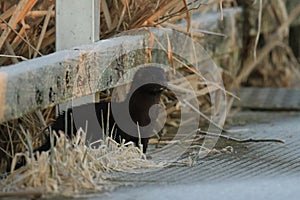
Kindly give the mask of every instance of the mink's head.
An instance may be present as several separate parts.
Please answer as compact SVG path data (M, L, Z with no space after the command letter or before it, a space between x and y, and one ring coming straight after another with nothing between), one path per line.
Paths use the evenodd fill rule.
M160 95L163 90L166 89L167 85L167 79L164 71L162 68L151 66L147 66L149 67L144 67L139 69L135 74L133 80L131 88L131 90L134 90L134 92L139 92L145 95L154 96Z

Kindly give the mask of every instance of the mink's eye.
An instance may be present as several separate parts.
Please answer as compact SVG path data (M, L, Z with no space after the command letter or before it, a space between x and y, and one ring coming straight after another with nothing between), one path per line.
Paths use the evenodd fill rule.
M158 92L161 93L166 89L164 87L160 87L162 88L159 88Z
M149 90L150 94L157 95L162 93L165 88L163 87L161 87L157 88L159 87L154 87L150 92Z

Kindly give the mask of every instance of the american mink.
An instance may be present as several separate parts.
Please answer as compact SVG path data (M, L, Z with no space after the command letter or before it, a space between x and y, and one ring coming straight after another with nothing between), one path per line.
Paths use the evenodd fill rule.
M155 129L155 122L151 122L151 119L157 119L159 112L157 109L151 112L151 118L149 115L150 108L154 105L159 104L161 92L166 88L167 83L167 79L165 75L164 70L158 67L149 66L141 68L135 73L130 90L123 102L111 102L110 104L106 102L94 103L90 103L71 108L59 115L50 127L57 132L60 130L64 132L71 137L76 133L78 128L81 127L84 131L87 127L87 141L92 142L102 138L102 122L104 125L104 132L107 133L107 120L109 120L109 133L117 142L121 142L124 138L125 142L132 141L138 146L139 138L137 134L137 123L141 126L140 136L143 147L143 152L145 153L147 149L149 138L153 133L153 129ZM130 130L136 130L128 134L122 127L115 118L111 107L115 105L119 116L119 111L123 112L121 109L127 106L129 113L135 127L129 127ZM152 124L146 130L141 128ZM108 114L109 110L109 119L107 118Z

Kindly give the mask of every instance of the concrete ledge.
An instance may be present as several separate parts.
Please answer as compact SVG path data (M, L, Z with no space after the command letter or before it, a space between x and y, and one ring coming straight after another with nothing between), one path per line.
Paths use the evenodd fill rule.
M1 93L0 104L0 122L19 117L23 114L30 112L38 108L45 108L49 106L67 101L74 97L81 97L113 86L112 83L118 75L125 67L130 67L133 63L126 62L127 66L122 65L115 68L108 73L105 73L108 67L112 65L118 55L128 52L133 48L143 48L145 36L140 35L128 36L119 37L109 40L100 41L92 45L83 46L70 50L60 51L40 58L34 59L9 66L0 68L0 89ZM136 58L140 52L131 52L130 56ZM120 53L120 49L124 51Z

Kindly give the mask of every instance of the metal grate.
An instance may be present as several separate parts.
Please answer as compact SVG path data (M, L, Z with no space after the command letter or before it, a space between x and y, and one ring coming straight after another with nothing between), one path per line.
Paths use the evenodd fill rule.
M171 167L162 169L158 171L139 174L131 174L117 173L113 175L112 179L132 185L134 187L118 190L108 196L100 196L103 198L116 199L120 198L127 199L140 199L142 194L144 199L153 199L156 193L158 194L158 199L180 198L182 192L186 192L186 197L194 195L203 195L204 199L219 196L215 199L232 199L232 191L234 197L248 198L249 192L261 194L261 200L274 195L274 199L281 199L287 196L291 199L298 199L300 182L300 112L282 111L283 112L265 111L242 111L232 119L234 128L239 128L249 129L250 131L233 135L231 136L242 138L274 138L283 140L286 144L270 143L256 143L234 144L234 152L229 154L210 155L202 159L196 160L196 165L192 167ZM242 105L249 108L264 108L289 110L292 109L298 110L300 107L300 92L280 89L278 90L268 89L264 90L248 89L242 91L242 98L248 98L247 100L242 99ZM205 187L209 193L206 190L196 193ZM149 192L150 187L156 192ZM232 188L239 188L237 191ZM240 128L240 124L245 124ZM226 190L230 191L221 193ZM255 103L253 99L257 99Z
M126 188L116 191L109 195L110 199L125 197L128 199L136 198L141 194L140 190L145 192L143 194L145 199L149 199L153 194L149 191L149 187L153 189L163 187L171 190L173 196L180 195L178 188L172 189L174 185L184 189L187 185L208 184L212 184L215 191L222 190L224 186L222 183L229 186L233 184L239 185L243 183L245 184L242 191L235 191L240 195L247 191L247 188L252 188L254 192L263 190L261 187L277 187L278 184L285 183L290 183L290 180L300 180L300 112L252 112L243 112L235 117L239 120L255 119L254 123L250 123L242 127L251 129L251 131L246 133L241 134L234 137L271 138L275 138L284 140L286 144L268 143L252 143L234 146L234 153L213 155L197 160L197 164L192 167L171 167L162 169L158 171L141 174L115 174L113 178L115 181L124 182L124 185L130 185L134 188ZM287 188L283 186L284 190L279 194L283 195L291 191L297 191L300 186L300 182L297 181ZM271 182L263 183L267 181L271 178ZM274 189L270 190L271 196ZM249 183L244 181L253 180ZM264 119L269 117L270 121ZM281 178L285 178L282 182Z
M216 182L221 181L228 181L234 179L247 179L255 177L261 177L296 176L300 176L300 125L298 125L300 121L300 113L292 113L285 112L276 114L272 113L247 112L240 116L242 118L253 115L258 118L265 119L267 115L272 122L264 123L250 124L242 128L249 128L256 133L247 133L247 137L258 138L278 138L284 140L286 144L270 143L252 143L234 146L235 152L230 154L226 154L212 155L198 161L195 167L173 167L167 168L154 172L149 172L142 174L114 174L115 181L129 182L139 186L151 183L157 184L158 183L189 183L203 181ZM237 136L234 137L242 137L241 135Z

